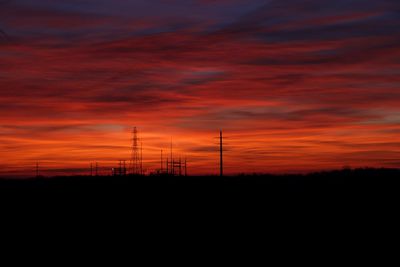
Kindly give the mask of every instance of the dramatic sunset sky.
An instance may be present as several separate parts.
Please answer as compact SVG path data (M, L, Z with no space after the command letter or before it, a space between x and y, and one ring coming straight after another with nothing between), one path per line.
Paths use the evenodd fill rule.
M400 0L114 0L0 0L0 175L33 175L35 163L39 161L44 175L88 173L90 162L98 162L104 175L121 159L129 159L132 127L137 126L143 141L145 168L149 171L159 167L160 149L167 151L172 136L175 156L188 157L190 174L218 174L218 132L221 127L226 135L226 173L255 172L279 173L341 168L345 166L400 167Z

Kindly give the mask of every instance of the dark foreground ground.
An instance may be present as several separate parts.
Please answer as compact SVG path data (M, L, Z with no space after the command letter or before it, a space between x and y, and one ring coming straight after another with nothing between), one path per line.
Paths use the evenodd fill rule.
M268 175L262 175L227 177L210 176L206 177L175 177L163 176L141 177L69 177L37 178L21 180L5 179L0 179L0 198L5 202L20 202L33 203L37 201L43 201L50 204L54 202L73 203L77 201L81 203L117 203L121 205L168 205L205 204L210 203L240 206L250 204L265 205L269 206L280 205L295 205L307 202L312 205L324 204L355 203L378 203L384 201L390 201L394 204L400 197L400 170L392 169L356 169L317 173L306 175L284 175L280 176Z
M133 245L147 251L158 245L162 252L172 248L180 259L184 251L193 251L191 244L201 245L200 255L204 249L212 250L220 256L222 246L244 247L255 246L264 253L275 249L293 246L295 251L305 248L310 241L313 245L310 256L315 259L316 251L329 251L333 254L324 260L330 260L338 257L337 249L344 250L353 255L360 244L373 248L396 241L399 227L400 170L380 169L359 169L310 174L311 175L214 177L62 177L20 180L0 179L0 219L12 226L2 227L3 233L18 234L36 234L35 240L41 240L43 233L53 233L56 240L72 239L74 246L81 246L86 250L85 244L77 241L84 237L92 244L100 244L107 247L117 245L132 252ZM336 246L335 250L326 250L326 244ZM282 259L292 258L291 253L286 253ZM226 258L235 259L236 254L229 254ZM159 254L153 254L149 259L157 258ZM202 255L191 259L202 259ZM181 247L176 251L176 243Z

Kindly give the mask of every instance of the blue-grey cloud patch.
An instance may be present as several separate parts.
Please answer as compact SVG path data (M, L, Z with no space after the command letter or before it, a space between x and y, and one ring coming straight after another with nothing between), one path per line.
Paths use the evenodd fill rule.
M273 0L253 11L239 18L233 23L226 27L221 29L219 33L224 34L236 35L241 38L258 38L261 40L272 42L281 42L305 40L334 40L352 37L385 36L398 34L400 3L393 1L381 1L377 0L365 1L349 1L345 0L331 1L303 0Z

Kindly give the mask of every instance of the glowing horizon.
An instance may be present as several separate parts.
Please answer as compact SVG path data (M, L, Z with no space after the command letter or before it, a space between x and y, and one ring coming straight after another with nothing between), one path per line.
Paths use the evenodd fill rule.
M400 168L400 35L399 2L395 0L339 0L335 1L295 0L246 1L242 0L130 0L99 0L49 1L18 0L0 2L0 159L0 176L34 176L36 162L40 162L45 175L90 173L90 162L98 162L105 174L122 159L129 161L132 126L137 126L143 140L145 169L151 171L160 167L160 150L168 151L171 136L174 141L174 155L188 158L189 174L218 174L218 131L222 128L226 137L225 174L304 172L335 169L345 166Z

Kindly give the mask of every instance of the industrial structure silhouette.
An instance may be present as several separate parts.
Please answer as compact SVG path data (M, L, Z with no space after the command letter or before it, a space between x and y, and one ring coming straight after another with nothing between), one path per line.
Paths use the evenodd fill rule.
M175 176L188 176L188 161L186 157L174 158L173 147L173 142L171 137L169 156L165 157L163 148L160 151L160 168L149 172L143 168L143 139L141 138L137 127L133 127L132 132L131 144L130 148L131 152L131 156L129 160L129 166L127 166L128 159L120 159L117 166L111 167L108 173L112 176L139 176L152 175ZM223 177L224 173L223 156L223 133L220 129L219 136L219 176ZM90 176L99 176L99 162L90 163ZM36 162L36 177L40 177L39 172L39 162Z

